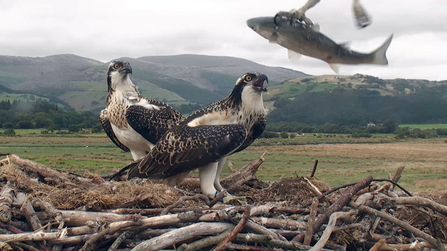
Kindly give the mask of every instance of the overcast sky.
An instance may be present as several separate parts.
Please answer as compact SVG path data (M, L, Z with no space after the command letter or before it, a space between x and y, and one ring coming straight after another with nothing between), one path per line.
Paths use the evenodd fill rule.
M74 1L54 0L0 0L0 55L40 57L57 54L73 54L106 62L119 57L135 57L159 55L194 54L232 56L248 59L264 65L285 67L315 75L334 73L325 62L303 56L298 63L289 62L286 49L276 44L271 44L246 26L246 19L259 16L273 16L277 11L301 7L307 0L275 0L271 1L251 0L153 0L146 1L120 0L78 0ZM340 74L368 74L384 78L418 78L436 80L447 80L447 0L359 0L373 19L372 25L362 30L355 29L351 8L352 0L322 0L319 4L307 12L307 16L321 26L321 32L337 42L351 42L351 49L361 52L369 52L380 46L390 34L395 33L387 54L390 65L386 67L378 66L340 66Z

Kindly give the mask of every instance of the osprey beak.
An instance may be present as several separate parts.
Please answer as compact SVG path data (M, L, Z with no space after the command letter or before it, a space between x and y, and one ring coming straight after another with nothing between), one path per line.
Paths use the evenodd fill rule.
M132 74L132 68L128 62L124 62L122 68L119 70L126 73L127 74Z
M264 86L264 82L267 82L268 84L268 79L266 75L265 74L261 74L256 80L253 84L253 86L258 87L262 90L262 91L267 92L267 90Z

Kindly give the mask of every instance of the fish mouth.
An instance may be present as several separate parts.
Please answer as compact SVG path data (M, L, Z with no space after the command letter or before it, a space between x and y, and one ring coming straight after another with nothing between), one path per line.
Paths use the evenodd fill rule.
M253 84L254 87L261 92L267 92L267 88L264 87L264 82L267 82L268 84L268 79L266 75L262 74L261 74Z

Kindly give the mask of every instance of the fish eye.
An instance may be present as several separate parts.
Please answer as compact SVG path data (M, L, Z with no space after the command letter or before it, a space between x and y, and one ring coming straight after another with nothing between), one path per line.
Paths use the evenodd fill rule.
M252 79L252 77L248 75L245 77L245 81L251 81Z
M119 69L120 67L121 66L117 63L115 63L113 67L115 68L113 69Z

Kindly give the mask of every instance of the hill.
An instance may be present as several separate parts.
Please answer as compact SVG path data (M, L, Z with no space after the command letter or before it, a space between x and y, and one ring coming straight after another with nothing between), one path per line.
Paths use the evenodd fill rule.
M283 68L264 66L241 58L192 55L179 55L177 56L166 56L131 58L123 58L131 63L133 70L132 78L144 96L164 100L172 104L186 104L191 103L206 104L216 101L229 94L237 78L242 74L249 71L259 71L269 76L270 86L281 83L287 79L308 76L304 73ZM96 60L65 54L38 58L24 57L0 56L0 85L15 91L23 92L47 98L55 102L66 103L71 107L77 110L97 110L104 107L107 89L106 84L106 73L108 64Z
M329 75L292 79L271 88L265 99L271 111L268 117L270 122L302 123L311 124L323 124L327 123L353 125L365 125L369 122L380 123L390 119L398 123L447 123L447 81L435 81L408 79L400 79L388 80L360 74L351 76Z

